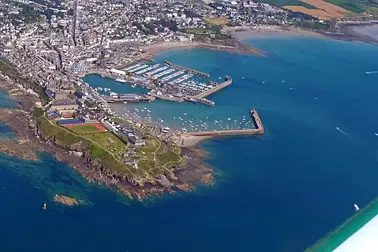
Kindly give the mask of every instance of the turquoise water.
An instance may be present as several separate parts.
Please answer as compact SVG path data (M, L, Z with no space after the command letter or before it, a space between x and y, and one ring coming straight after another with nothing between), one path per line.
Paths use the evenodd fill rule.
M216 79L227 74L233 77L234 84L211 97L217 104L214 108L200 105L160 102L138 105L149 109L167 124L177 124L177 117L187 112L188 116L212 120L229 117L240 118L252 107L258 110L267 132L261 137L242 137L215 139L201 145L210 152L208 163L217 169L216 186L177 196L170 196L145 205L134 202L120 203L120 196L105 189L86 183L65 165L43 154L39 162L27 162L0 155L0 190L1 203L0 218L1 251L153 251L289 251L302 251L354 213L353 204L357 203L361 208L378 195L377 177L378 139L374 133L378 131L378 119L375 112L377 107L378 75L366 75L365 72L378 70L378 47L357 43L351 43L315 38L261 38L247 41L267 52L267 57L248 56L203 50L172 51L158 56L155 61L167 60L209 73ZM69 209L51 203L51 196L61 191L74 194L91 203L77 208ZM42 211L41 207L44 200L48 200L48 211ZM102 85L105 81L97 78L92 85Z
M84 81L91 85L93 88L102 87L106 87L111 89L111 92L122 93L144 93L148 92L147 90L140 87L138 87L132 88L132 86L126 83L122 83L109 78L104 78L99 75L98 75L92 74L94 75L87 75L84 79ZM99 91L99 93L104 93L103 91Z

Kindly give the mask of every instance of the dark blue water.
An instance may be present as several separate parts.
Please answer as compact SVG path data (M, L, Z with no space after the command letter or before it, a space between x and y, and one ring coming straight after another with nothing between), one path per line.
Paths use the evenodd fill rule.
M209 164L216 168L216 186L209 188L202 188L193 193L170 196L145 205L134 202L126 202L119 196L105 189L87 184L64 164L42 154L40 162L27 162L1 155L0 160L0 190L1 203L0 212L0 251L180 251L302 251L354 213L353 203L363 206L378 195L377 143L378 120L376 116L378 85L378 75L365 75L366 71L378 70L377 47L359 43L351 43L315 38L283 38L259 38L248 42L268 52L266 57L247 56L202 50L172 51L158 56L157 61L167 60L213 74L215 78L229 74L234 78L234 84L210 98L218 104L213 108L199 105L162 102L147 104L149 108L167 123L177 122L174 118L185 112L192 116L222 118L246 114L251 106L258 110L267 131L262 137L241 137L217 139L205 143L201 146L210 152ZM91 203L77 208L69 209L51 203L51 196L59 192L76 196ZM44 200L48 200L48 211L42 211L41 207Z

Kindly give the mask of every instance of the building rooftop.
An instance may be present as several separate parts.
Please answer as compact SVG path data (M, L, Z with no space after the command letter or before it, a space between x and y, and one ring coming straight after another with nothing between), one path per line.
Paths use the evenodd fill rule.
M52 106L70 105L77 105L76 101L75 100L65 99L58 99L60 100L55 100L52 104Z

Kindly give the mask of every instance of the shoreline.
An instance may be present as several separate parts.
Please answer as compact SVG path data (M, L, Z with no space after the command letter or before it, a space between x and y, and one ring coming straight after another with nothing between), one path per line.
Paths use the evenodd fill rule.
M342 22L338 25L339 29L339 32L332 31L314 30L305 29L297 27L266 26L250 27L233 27L225 28L224 30L237 40L242 41L245 39L256 37L265 37L284 36L291 37L306 36L339 40L349 42L355 41L358 42L362 42L376 45L378 43L378 39L373 38L369 36L358 32L353 28L364 27L378 26L378 21L372 20L374 21L362 22Z
M229 34L234 38L242 42L245 39L254 37L277 36L304 36L321 37L325 37L324 35L318 32L299 28L297 27L293 27L271 26L241 26L237 27L227 27L222 30Z
M258 49L243 43L241 41L235 40L235 45L232 46L212 44L200 42L168 42L158 43L146 46L140 48L149 54L154 57L165 52L175 50L205 49L217 51L221 51L230 53L241 54L245 54L261 56L266 56L262 51Z
M181 157L184 162L176 167L172 174L161 174L156 177L152 177L142 185L137 184L135 181L113 174L111 170L106 169L101 163L101 160L93 159L84 147L72 146L64 146L58 143L53 139L44 137L33 113L35 105L39 103L39 97L29 95L21 85L17 85L10 80L6 80L0 79L0 90L14 99L17 103L17 107L7 108L0 108L0 121L13 131L17 135L15 139L0 142L0 152L26 160L34 161L38 160L37 152L44 152L54 156L57 160L68 164L89 182L107 186L127 196L132 199L136 199L140 201L151 196L160 195L167 193L173 194L179 191L193 191L197 185L201 184L210 185L214 183L213 176L213 170L206 165L203 158L208 154L204 151L197 148L181 148Z
M160 174L160 178L154 177L140 185L134 181L130 181L126 178L114 175L111 171L104 168L99 160L94 160L87 154L85 149L81 150L72 149L66 146L61 146L50 139L44 138L39 130L37 125L31 126L31 124L36 124L31 116L33 107L37 104L41 103L39 98L28 93L26 89L12 80L6 80L0 79L0 90L2 90L18 102L18 108L14 108L0 109L0 121L13 130L17 136L17 140L8 140L0 143L0 152L19 157L28 160L37 160L35 150L49 153L58 160L67 163L77 171L89 182L93 182L110 187L132 198L136 198L142 200L147 197L155 195L160 195L164 193L174 193L179 190L188 191L192 190L198 183L210 184L214 183L212 169L205 166L203 158L205 151L194 147L206 140L213 138L212 136L188 136L185 146L181 146L183 160L186 160L185 165L178 165L172 174L168 175ZM320 33L295 28L293 29L286 29L279 27L271 26L273 27L243 28L235 28L226 30L231 34L238 44L243 46L238 47L215 45L211 45L203 43L166 43L151 45L143 49L154 56L170 50L199 48L245 54L264 55L257 53L256 49L245 44L241 41L245 36L250 37L253 35L271 36L272 34L283 35L299 35L308 36L327 37Z
M255 36L290 35L295 36L300 35L318 37L326 37L324 34L313 31L292 27L286 28L278 26L260 26L256 27L246 26L241 26L239 27L227 27L223 28L224 33L231 35L232 39L235 44L233 46L212 44L200 42L165 42L142 46L141 49L153 57L169 51L176 50L206 49L210 50L227 52L230 53L252 55L263 56L267 55L261 49L248 45L242 40Z

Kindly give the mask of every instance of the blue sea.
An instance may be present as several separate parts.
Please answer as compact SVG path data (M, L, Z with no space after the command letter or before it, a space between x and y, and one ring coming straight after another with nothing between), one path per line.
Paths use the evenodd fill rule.
M38 162L28 162L0 154L0 251L75 251L132 252L156 251L173 252L215 251L219 252L282 251L286 252L303 251L354 213L353 203L362 207L378 196L378 137L373 133L378 132L378 119L376 111L378 107L378 74L365 74L365 71L378 71L378 47L367 44L309 37L278 37L247 38L246 42L263 50L267 56L239 55L199 49L170 51L156 57L157 62L168 61L210 73L214 80L229 74L234 80L231 86L210 97L217 105L212 107L187 103L179 104L159 101L138 105L121 104L126 106L147 106L157 118L162 118L167 125L177 125L177 118L185 113L189 116L211 121L228 117L239 118L247 114L250 108L257 108L266 130L265 135L258 137L226 137L205 142L199 146L210 153L206 161L215 171L216 185L209 187L201 186L194 192L160 197L141 203L131 201L105 188L87 183L66 165L43 153ZM72 195L89 203L79 207L67 208L53 203L52 198L57 193ZM130 87L96 76L87 76L84 80L94 86L119 85L117 91L130 92ZM43 201L47 201L47 211L41 210Z

